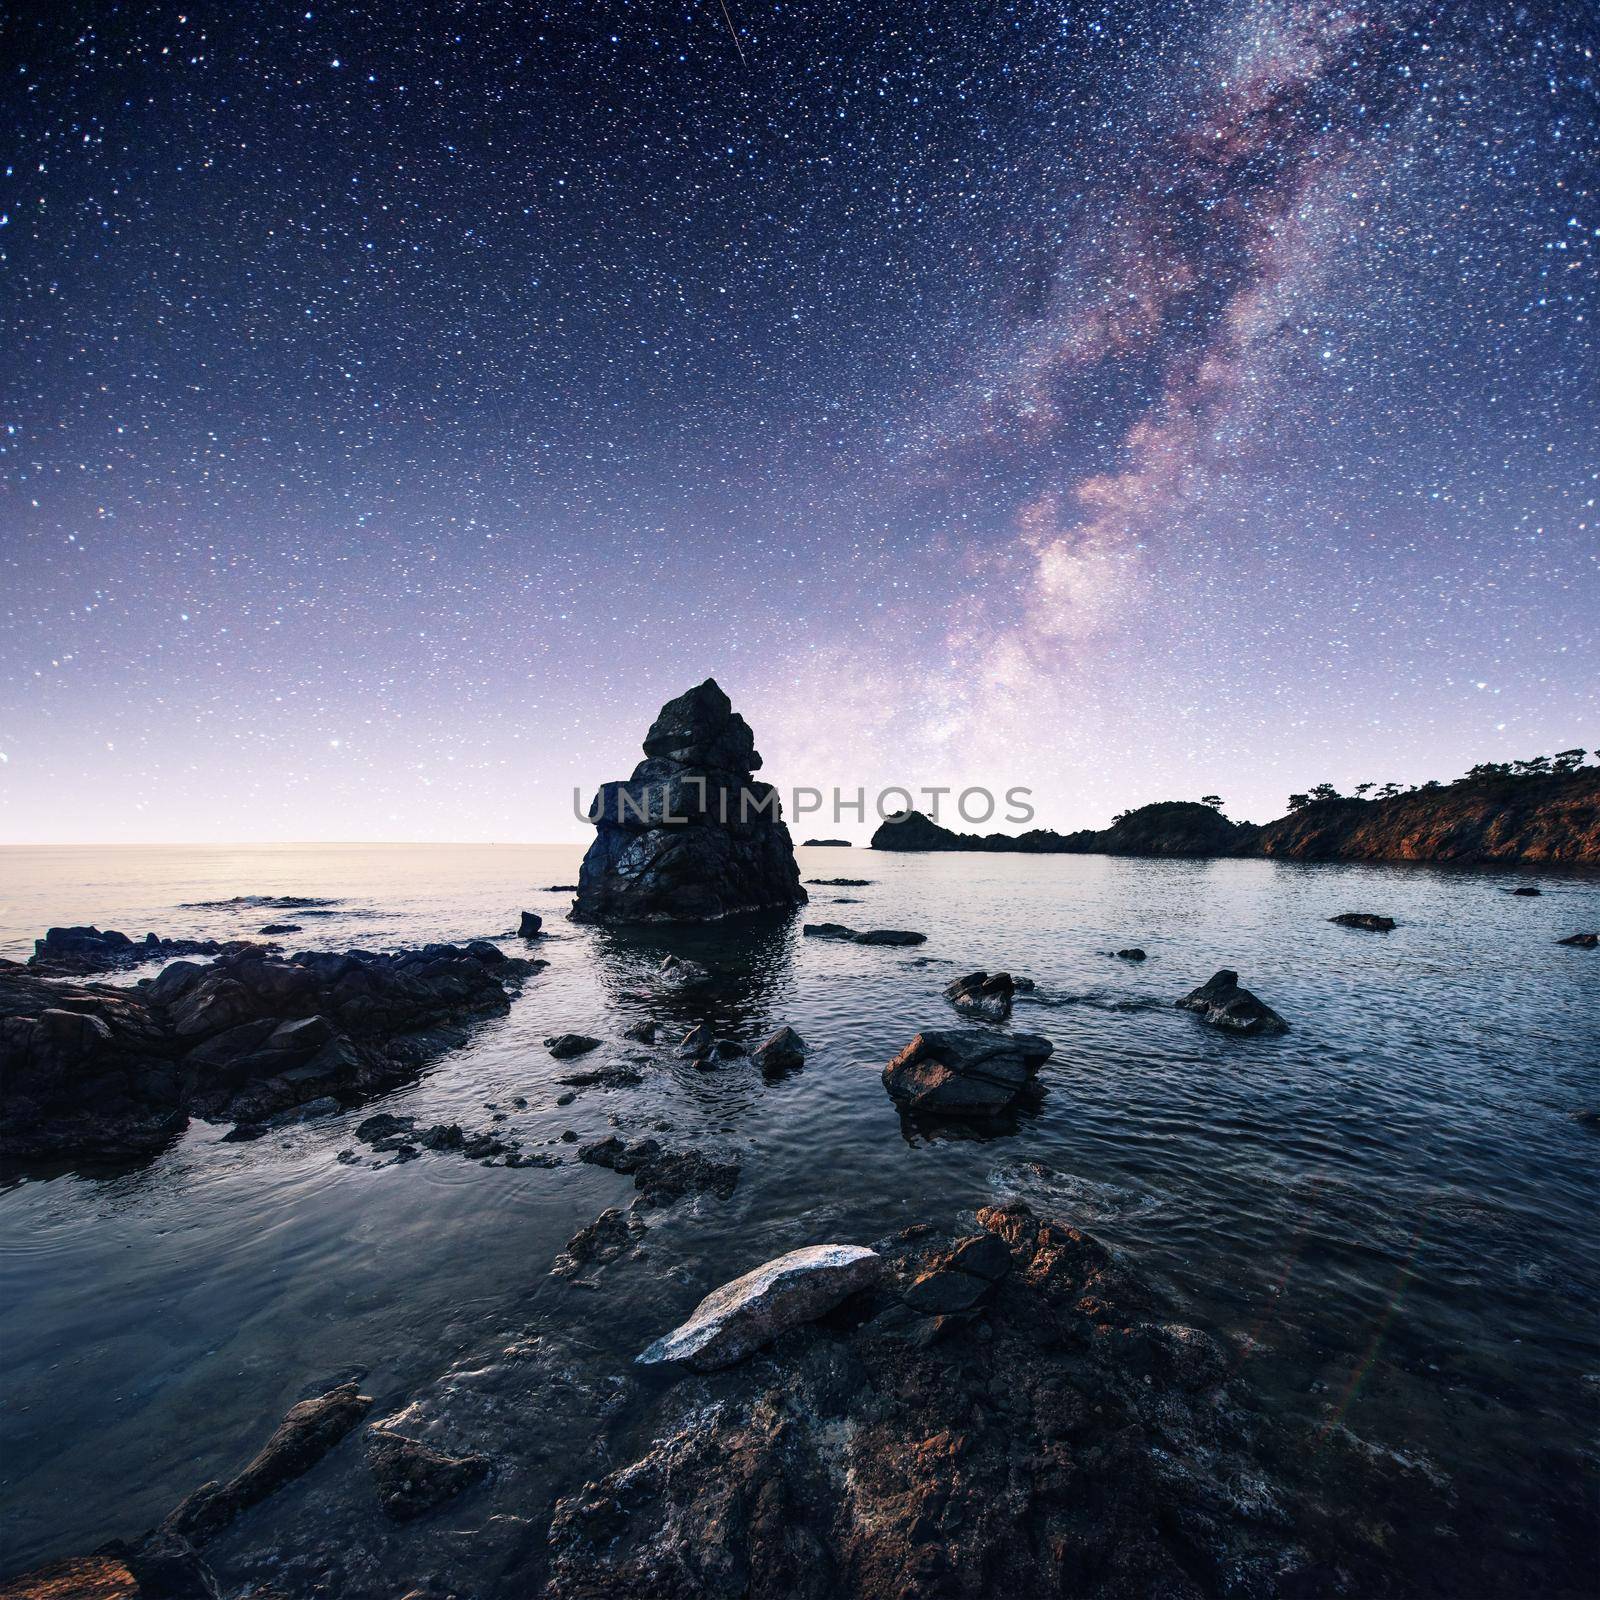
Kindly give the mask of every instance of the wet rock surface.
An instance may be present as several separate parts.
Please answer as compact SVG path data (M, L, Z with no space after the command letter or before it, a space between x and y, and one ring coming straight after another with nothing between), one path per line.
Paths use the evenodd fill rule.
M709 679L664 706L644 740L644 757L628 781L603 784L588 811L598 833L583 860L572 919L600 923L714 920L743 913L787 911L806 902L788 830L780 819L777 792L754 777L761 764L751 731L714 680Z
M452 1456L427 1444L376 1428L369 1438L368 1459L373 1483L385 1515L398 1522L411 1521L426 1514L486 1477L491 1465L489 1457L479 1454Z
M74 977L127 969L147 962L193 956L211 956L250 948L246 940L221 943L211 940L167 939L150 932L138 941L117 930L101 930L93 926L50 927L43 938L36 939L26 967L41 976ZM282 930L264 928L263 933Z
M579 1147L579 1160L633 1176L642 1203L648 1207L664 1207L687 1195L707 1194L720 1199L731 1197L742 1171L738 1161L719 1162L697 1150L673 1151L665 1149L653 1137L628 1142L615 1135Z
M992 1022L1002 1022L1010 1017L1017 985L1008 972L991 973L980 970L952 980L944 989L944 996L962 1015Z
M549 1037L544 1040L544 1046L555 1060L568 1060L587 1053L599 1047L602 1041L594 1037L575 1033L565 1033Z
M632 1251L645 1231L644 1224L634 1215L617 1208L607 1208L595 1221L576 1233L557 1257L551 1268L552 1276L576 1279L590 1267L607 1264Z
M1562 946L1587 949L1594 949L1600 946L1600 933L1592 932L1584 933L1580 932L1557 941Z
M1393 918L1380 914L1365 912L1349 912L1336 915L1328 919L1331 923L1350 928L1383 932L1392 931L1397 924Z
M774 1074L790 1071L804 1064L806 1053L806 1043L792 1027L783 1026L751 1050L751 1057L764 1072Z
M1177 1007L1195 1012L1209 1025L1227 1031L1250 1036L1282 1034L1289 1026L1284 1019L1252 993L1239 985L1237 972L1224 968L1188 995L1174 1003Z
M55 1157L135 1158L155 1152L184 1127L188 1115L252 1125L327 1096L345 1105L399 1082L435 1054L465 1041L471 1022L509 1009L509 991L534 969L484 942L463 946L433 945L391 956L357 951L279 957L254 946L224 955L209 964L180 960L132 989L52 983L14 965L0 971L0 1151L9 1160Z
M860 932L839 923L804 924L802 931L805 936L833 939L865 945L900 946L915 946L926 942L926 935L912 930L879 929Z
M1253 1447L1264 1428L1224 1386L1228 1362L1204 1332L1164 1321L1154 1299L1096 1240L1013 1205L979 1213L990 1237L951 1243L920 1228L882 1246L881 1286L853 1318L801 1325L727 1372L678 1384L659 1401L637 1456L556 1501L543 1600L596 1596L843 1597L884 1600L907 1595L1268 1596L1330 1592L1295 1498L1265 1470ZM928 1315L904 1303L943 1273L970 1278L979 1291L962 1316Z
M883 1070L883 1082L892 1099L905 1110L928 1115L985 1116L1006 1110L1026 1094L1037 1072L1053 1053L1053 1043L1041 1035L992 1033L975 1030L929 1030L918 1034Z
M719 1287L699 1303L688 1319L646 1348L637 1359L642 1366L683 1363L701 1372L734 1364L787 1330L825 1315L852 1294L877 1284L884 1262L871 1248L848 1244L820 1244L788 1252Z

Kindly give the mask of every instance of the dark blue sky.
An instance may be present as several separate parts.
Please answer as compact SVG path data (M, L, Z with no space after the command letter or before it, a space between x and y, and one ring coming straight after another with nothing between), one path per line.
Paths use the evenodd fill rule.
M750 719L778 784L1030 784L1042 823L1073 827L1147 799L1222 792L1233 814L1265 819L1311 782L1426 778L1593 739L1596 642L1597 37L1588 6L1408 5L755 5L703 6L37 6L0 22L9 149L0 190L0 830L10 840L576 837L569 792L627 771L658 703L713 672Z

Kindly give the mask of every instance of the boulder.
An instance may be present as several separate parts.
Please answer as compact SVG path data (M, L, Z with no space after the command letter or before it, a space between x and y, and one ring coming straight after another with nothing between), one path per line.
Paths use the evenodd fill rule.
M761 763L750 729L714 680L709 679L664 706L644 740L644 756L629 781L602 785L588 811L598 832L583 861L571 916L575 921L608 924L671 921L707 921L744 913L787 911L806 902L788 830L781 820L776 790L753 778Z
M1594 949L1600 946L1600 933L1588 932L1586 933L1577 933L1556 942L1563 946L1587 949Z
M556 1060L565 1060L573 1058L599 1047L601 1041L593 1037L574 1033L565 1033L557 1036L548 1037L543 1041L546 1049Z
M709 1056L715 1048L716 1038L713 1030L706 1024L699 1024L687 1032L680 1041L677 1047L677 1053L685 1058L700 1059Z
M1116 958L1137 962L1141 962L1147 959L1147 952L1141 947L1126 947L1113 952Z
M763 1041L751 1052L752 1057L765 1073L779 1073L791 1070L803 1064L806 1056L806 1047L803 1040L793 1028L784 1025Z
M269 936L303 932L302 926L298 924L288 923L270 923L257 930L260 936Z
M852 941L856 938L855 930L841 924L829 922L815 924L809 923L803 925L802 932L804 936Z
M802 842L807 847L851 847L851 841L840 839L809 839Z
M1054 1049L1052 1042L1040 1035L1000 1034L978 1031L930 1030L918 1034L884 1069L883 1082L890 1096L905 1110L930 1114L985 1115L1000 1112L1017 1101Z
M520 913L518 932L518 936L524 939L531 939L539 936L542 928L542 919L538 914L525 910Z
M1537 886L1525 885L1512 890L1513 895L1520 897L1538 897L1543 893Z
M656 973L656 981L662 988L672 991L680 991L701 986L710 982L713 975L704 965L690 959L669 954L662 962Z
M664 1150L656 1140L649 1138L627 1143L614 1135L579 1148L579 1160L606 1167L632 1177L646 1207L663 1207L690 1193L709 1193L720 1199L730 1198L742 1172L737 1162L719 1163L694 1150L675 1152Z
M1011 1016L1013 998L1017 986L1009 973L1002 972L993 974L980 970L955 979L945 987L944 994L957 1011L965 1015L992 1022L1003 1022Z
M890 929L876 929L855 935L854 942L864 945L905 946L915 946L926 942L926 935L917 931Z
M1328 919L1331 923L1350 928L1384 932L1391 931L1397 926L1394 919L1384 915L1367 912L1349 912L1336 915Z
M726 1284L703 1299L686 1321L652 1344L635 1359L640 1364L684 1363L702 1372L729 1366L770 1342L786 1330L825 1315L853 1293L875 1286L882 1274L883 1259L872 1249L848 1244L822 1244L791 1251Z
M372 1479L384 1513L394 1521L408 1521L419 1517L483 1478L489 1469L489 1458L478 1454L452 1456L420 1442L374 1428L369 1444L368 1459Z
M1210 1026L1245 1035L1263 1035L1284 1033L1288 1028L1286 1021L1251 992L1240 987L1237 973L1230 969L1222 969L1203 985L1175 1003L1177 1007L1197 1012Z

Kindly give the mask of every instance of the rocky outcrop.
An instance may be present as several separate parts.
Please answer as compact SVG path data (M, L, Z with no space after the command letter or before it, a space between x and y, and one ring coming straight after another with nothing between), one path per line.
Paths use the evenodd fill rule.
M104 972L123 970L152 961L200 955L209 956L251 948L245 940L224 944L209 940L167 939L148 932L142 940L135 940L117 930L101 930L93 926L50 927L43 938L35 939L34 952L26 965L41 976L86 976Z
M1174 1003L1177 1007L1198 1013L1207 1024L1223 1030L1244 1035L1269 1035L1287 1032L1288 1025L1283 1018L1252 993L1239 985L1237 972L1223 968L1201 986Z
M920 1033L885 1066L882 1077L890 1097L905 1110L930 1115L985 1116L1005 1110L1021 1098L1055 1047L1041 1035L991 1033L974 1030L931 1030Z
M592 923L701 922L744 913L786 911L806 902L788 830L781 820L777 791L752 776L762 766L749 727L714 680L710 679L664 706L644 741L644 757L628 781L602 784L588 811L598 833L582 863L572 919Z
M643 1351L636 1360L643 1366L680 1362L702 1372L734 1364L789 1329L822 1316L852 1294L876 1284L884 1263L874 1250L850 1244L822 1244L791 1251L718 1288L699 1303L689 1318Z
M1062 834L1040 829L1017 835L957 833L914 811L879 825L870 848L893 851L976 851L1176 857L1258 856L1304 860L1401 860L1471 863L1563 863L1600 866L1600 766L1562 773L1468 779L1381 799L1338 798L1312 801L1264 827L1232 822L1213 807L1191 802L1156 802L1125 814L1107 828Z
M1166 1320L1155 1296L1094 1239L1015 1205L979 1212L984 1237L959 1242L920 1226L881 1246L880 1282L853 1316L781 1332L768 1357L672 1386L658 1403L640 1454L558 1499L549 1535L550 1567L543 1600L688 1596L709 1600L887 1600L900 1596L1074 1595L1084 1600L1328 1593L1325 1551L1306 1548L1317 1526L1263 1460L1262 1431L1220 1346L1203 1331ZM1348 1593L1376 1593L1370 1567L1342 1573Z
M802 842L805 847L851 847L851 841L842 839L809 839Z
M648 1207L664 1207L689 1194L708 1193L721 1200L731 1197L742 1172L738 1162L717 1162L697 1150L667 1151L653 1137L627 1142L613 1135L579 1148L579 1160L632 1176L643 1204Z
M131 990L48 982L15 965L0 971L0 1150L8 1160L48 1157L128 1158L151 1154L182 1129L189 1115L254 1124L324 1096L347 1104L399 1082L436 1053L464 1042L471 1021L509 1009L508 989L535 969L534 964L507 958L493 945L478 941L468 946L436 945L394 955L326 952L279 958L252 946L205 964L180 960Z
M1579 932L1556 942L1561 945L1571 947L1587 949L1594 949L1600 946L1600 933L1590 932Z
M1391 931L1397 926L1393 918L1381 914L1349 912L1336 915L1328 919L1333 924L1355 929L1384 932Z

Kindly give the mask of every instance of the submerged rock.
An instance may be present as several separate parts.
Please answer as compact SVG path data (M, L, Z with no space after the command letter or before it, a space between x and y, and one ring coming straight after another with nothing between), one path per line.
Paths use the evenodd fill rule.
M858 932L844 925L831 922L804 924L801 932L806 936L836 939L865 945L912 946L926 943L926 935L916 931L906 930L881 929Z
M300 924L287 923L270 923L258 929L258 934L262 936L280 935L304 931Z
M1600 947L1600 933L1590 932L1586 933L1577 933L1557 941L1559 945L1578 948L1593 949Z
M1397 926L1393 918L1381 914L1358 912L1348 912L1336 915L1328 919L1331 923L1350 928L1384 932L1391 931Z
M1053 1043L1042 1035L1002 1034L975 1031L929 1030L918 1034L883 1070L883 1082L892 1099L906 1110L930 1114L984 1115L998 1112L1015 1103L1053 1052Z
M577 1232L557 1257L551 1269L551 1276L575 1278L589 1266L606 1264L628 1253L645 1230L637 1217L618 1208L608 1208L593 1222Z
M1287 1031L1288 1025L1284 1019L1253 994L1239 986L1237 973L1230 969L1223 969L1174 1005L1199 1013L1204 1021L1214 1027L1246 1035L1278 1034Z
M1147 959L1147 952L1141 947L1124 947L1113 953L1116 958L1134 962L1141 962Z
M838 887L863 887L872 885L873 880L843 877L824 879L811 879L805 880L808 885L815 886Z
M162 1530L199 1544L215 1536L237 1516L313 1466L360 1422L372 1405L372 1397L360 1394L357 1382L348 1382L291 1408L263 1448L238 1475L224 1483L209 1483L191 1493L161 1524Z
M803 924L802 932L804 936L852 941L856 938L856 931L842 924L830 922Z
M372 1478L383 1512L395 1521L408 1521L420 1517L486 1476L491 1463L486 1456L475 1454L452 1456L420 1442L374 1428L369 1445L368 1458Z
M791 1251L720 1287L701 1301L689 1318L637 1356L639 1365L683 1362L703 1372L733 1364L790 1328L822 1316L852 1294L877 1283L884 1263L875 1251L857 1245L824 1244Z
M788 830L781 820L777 791L752 776L762 763L750 730L713 679L709 679L664 706L644 740L644 756L629 781L602 784L588 812L598 832L583 861L572 918L581 922L616 923L713 920L742 913L789 910L806 902Z
M605 1166L625 1175L631 1175L646 1207L664 1207L691 1193L709 1193L720 1200L730 1198L742 1173L738 1162L718 1162L695 1150L676 1152L663 1149L657 1140L649 1138L627 1143L614 1135L579 1148L579 1159L590 1164Z
M1535 886L1529 885L1523 885L1511 891L1514 896L1521 897L1538 897L1542 895L1542 890Z
M1013 999L1017 986L1009 973L1002 972L993 974L980 970L955 979L945 987L944 994L959 1013L988 1021L1002 1022L1011 1016Z

